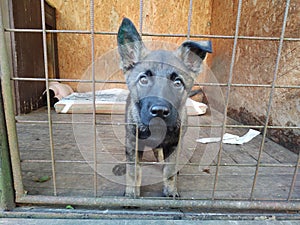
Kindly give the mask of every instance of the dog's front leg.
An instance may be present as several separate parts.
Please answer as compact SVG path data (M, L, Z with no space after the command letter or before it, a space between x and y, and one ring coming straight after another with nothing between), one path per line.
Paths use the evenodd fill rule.
M172 147L173 149L164 149L165 163L166 161L166 163L163 169L163 175L164 183L163 192L164 196L169 197L179 197L179 195L177 189L177 178L176 163L176 159L177 153L176 155L176 150L173 150L174 148L176 149L176 147ZM171 151L173 153L169 154L167 153L167 151Z
M141 196L140 195L140 188L142 179L142 175L141 166L139 162L142 157L142 152L138 152L138 154L136 154L135 143L135 141L131 141L129 140L127 141L126 150L127 165L126 168L126 187L125 196L133 198ZM138 155L137 160L135 155Z
M126 189L125 196L128 197L132 198L139 197L140 195L141 177L142 177L141 170L141 166L138 164L135 165L134 161L133 163L129 164L127 164L127 168L125 169L127 170L126 177Z

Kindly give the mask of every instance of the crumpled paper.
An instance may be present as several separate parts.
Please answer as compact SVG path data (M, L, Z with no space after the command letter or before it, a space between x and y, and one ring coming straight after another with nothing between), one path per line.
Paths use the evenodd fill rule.
M241 145L250 141L258 135L261 133L257 130L249 129L249 131L244 135L240 137L240 136L227 133L224 134L222 142L228 144L230 144ZM210 138L201 138L196 140L196 142L203 143L205 144L208 143L220 142L221 141L221 137L214 137Z

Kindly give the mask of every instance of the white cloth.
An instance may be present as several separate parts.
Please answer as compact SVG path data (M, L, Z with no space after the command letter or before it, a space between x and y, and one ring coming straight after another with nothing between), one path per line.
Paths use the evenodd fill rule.
M246 143L250 141L258 135L260 134L260 132L256 130L250 129L246 134L240 137L239 136L227 133L224 134L222 142L228 144L235 144L240 145ZM197 142L202 143L210 143L217 142L221 141L221 137L213 137L211 138L201 138L196 140Z

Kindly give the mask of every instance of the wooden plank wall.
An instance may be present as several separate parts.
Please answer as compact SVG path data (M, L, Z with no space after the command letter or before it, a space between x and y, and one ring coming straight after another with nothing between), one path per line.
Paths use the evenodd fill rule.
M34 33L18 32L16 33L12 33L12 46L13 50L12 52L14 76L24 78L44 78L44 69L42 37L42 33ZM14 82L17 114L21 114L30 112L35 109L39 108L42 104L40 97L45 88L45 84L42 82L37 82L18 81ZM11 2L10 17L13 18L11 22L15 28L26 28L41 29L41 22L40 3L27 0L18 1L14 0Z

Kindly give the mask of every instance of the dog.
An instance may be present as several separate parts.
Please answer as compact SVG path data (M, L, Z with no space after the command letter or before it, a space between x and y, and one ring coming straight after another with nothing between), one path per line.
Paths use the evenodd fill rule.
M176 51L158 50L151 51L147 49L134 25L128 18L124 18L119 28L117 36L118 49L121 60L121 67L126 78L126 83L129 90L126 106L126 158L127 162L126 167L126 185L125 196L130 197L139 197L142 177L142 171L140 163L142 159L145 147L151 147L154 151L154 155L159 158L157 149L162 149L165 164L163 168L163 195L167 197L179 197L176 179L177 181L176 157L181 146L181 141L186 131L187 117L185 104L194 84L194 80L202 70L202 63L208 53L212 53L211 41L185 41Z

